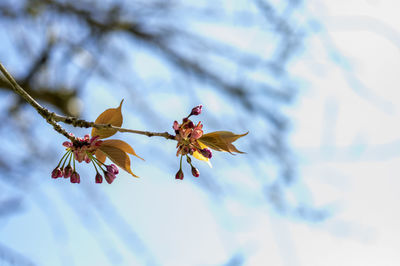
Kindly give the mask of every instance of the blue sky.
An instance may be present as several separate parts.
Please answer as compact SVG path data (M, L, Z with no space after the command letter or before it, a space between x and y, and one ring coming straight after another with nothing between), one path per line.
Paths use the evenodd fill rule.
M178 166L178 158L175 166L160 157L154 158L152 154L175 154L175 144L161 139L149 139L141 136L119 135L122 139L127 140L147 162L133 159L133 172L142 178L134 179L122 173L112 185L95 189L91 171L86 171L92 179L83 181L80 187L45 176L51 171L46 164L35 173L40 178L41 186L29 191L30 200L25 203L23 212L1 221L0 240L41 265L126 265L221 265L231 260L243 261L243 265L311 266L324 265L400 265L400 232L398 228L400 217L398 210L399 195L400 145L398 72L400 61L398 28L400 24L397 12L399 5L397 1L362 0L332 1L312 0L303 4L305 17L313 18L321 24L307 37L302 51L289 66L290 72L298 79L299 93L294 104L284 109L292 122L289 141L293 148L301 181L296 183L285 193L293 203L301 202L329 210L330 216L322 222L314 223L276 213L268 204L259 204L261 182L255 178L246 178L255 169L239 156L231 157L226 154L215 154L213 160L214 167L211 171L207 165L198 164L201 174L210 171L233 192L222 200L207 193L188 176L183 182L173 179ZM100 92L92 98L88 89L81 102L85 117L94 118L106 108L117 106L121 98L125 97L125 127L145 130L145 125L135 114L139 109L140 99L112 93L99 80L88 84ZM173 120L183 118L192 106L187 94L168 95L161 90L151 95L151 100L157 104L156 110L164 118L150 130L163 131L171 127ZM202 87L196 97L205 107L201 120L206 124L207 112L218 113L229 130L246 131L246 125L239 129L230 128L236 113L230 102L219 101L221 95ZM153 70L162 71L143 52L143 58L136 58L142 80L151 79ZM236 37L237 28L230 35L225 27L223 37L244 46L249 44ZM87 213L102 216L96 209L101 207L109 210L109 217L93 221ZM54 217L50 220L39 206L44 198ZM222 34L218 27L212 27L206 32L217 37ZM104 206L100 206L102 194L112 199ZM239 140L238 148L245 151L246 141ZM43 137L50 132L44 127L38 130ZM61 135L58 140L61 158L63 140ZM116 210L121 214L121 220L112 217ZM129 239L138 237L140 241L124 241L124 235ZM248 38L258 38L250 30ZM116 223L113 231L106 223ZM140 89L133 88L135 95L140 95ZM68 202L68 198L79 199L79 202ZM263 167L269 167L272 162L267 162ZM78 208L79 217L72 208ZM86 208L85 204L94 204Z

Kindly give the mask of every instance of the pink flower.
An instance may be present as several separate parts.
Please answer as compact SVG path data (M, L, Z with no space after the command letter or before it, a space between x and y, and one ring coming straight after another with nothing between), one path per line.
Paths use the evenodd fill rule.
M190 140L196 140L200 138L203 134L203 130L202 129L203 126L200 121L193 130L190 138L192 139Z

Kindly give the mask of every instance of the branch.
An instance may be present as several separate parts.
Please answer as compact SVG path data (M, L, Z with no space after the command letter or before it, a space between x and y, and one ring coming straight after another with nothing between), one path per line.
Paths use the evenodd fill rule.
M176 138L167 132L160 133L156 132L143 131L123 128L114 126L110 124L97 124L73 117L62 116L50 111L42 106L25 91L15 80L12 76L0 62L0 70L3 74L10 84L13 90L31 105L35 108L40 115L50 124L52 125L55 130L69 139L73 142L76 140L75 137L71 136L67 131L60 126L57 122L64 122L62 123L70 124L75 127L94 128L100 129L105 128L110 128L120 132L127 132L136 134L145 135L149 137L155 136L164 137L164 138L173 140Z
M0 70L11 85L13 90L24 99L37 110L38 113L50 124L51 124L56 131L72 141L76 138L72 136L68 134L69 133L53 120L51 119L50 118L50 111L43 107L34 99L21 87L18 84L15 80L2 64L0 62Z
M98 124L81 119L80 119L73 117L62 116L52 112L50 115L52 120L54 121L61 122L68 124L69 124L75 127L94 128L101 129L108 128L113 129L119 132L125 132L143 135L145 135L149 137L157 136L162 137L173 140L176 138L172 135L167 132L153 132L136 130L123 128L114 126L110 124Z

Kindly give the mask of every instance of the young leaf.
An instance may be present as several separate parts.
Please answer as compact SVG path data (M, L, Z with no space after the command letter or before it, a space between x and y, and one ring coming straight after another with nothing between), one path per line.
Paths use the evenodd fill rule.
M231 143L237 140L239 138L244 136L248 134L248 132L244 134L235 134L231 132L227 131L215 131L217 132L213 132L203 135L200 139L199 137L198 142L207 146L212 149L219 151L229 152L229 153L233 154L233 152L241 153L245 153L240 151Z
M126 152L118 148L113 146L102 145L98 148L104 153L105 153L108 158L118 166L122 169L131 174L132 176L137 177L139 177L132 173L130 166L130 159Z
M102 163L104 163L106 159L106 154L100 150L98 148L95 153L96 158Z
M101 145L112 146L120 149L125 152L133 155L140 159L144 160L144 159L137 155L132 147L127 143L121 140L116 139L112 139L110 140L104 140Z
M110 124L114 126L121 127L123 122L123 117L121 111L123 100L122 100L118 108L111 108L106 110L98 116L98 117L95 121L96 124ZM108 128L100 129L93 128L91 134L93 136L97 136L101 139L109 137L113 135L117 132L115 129Z

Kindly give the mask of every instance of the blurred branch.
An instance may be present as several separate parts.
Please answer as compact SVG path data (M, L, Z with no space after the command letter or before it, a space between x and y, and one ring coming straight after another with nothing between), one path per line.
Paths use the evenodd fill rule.
M24 90L35 99L51 104L57 107L64 113L68 115L70 113L68 105L69 105L70 101L76 97L76 90L67 89L59 88L56 90L50 87L41 87L37 89L33 89L29 84L24 84L23 80L19 81L15 81L26 89ZM4 78L0 76L0 88L8 90L14 90L13 85Z
M0 245L0 261L2 261L10 264L11 265L19 265L23 266L24 265L31 266L35 265L35 264L24 256L22 254L18 253L10 248L1 244Z
M89 122L84 120L71 117L62 116L50 111L43 107L34 99L21 87L18 84L8 71L4 67L0 62L0 70L10 83L14 91L27 101L28 103L34 107L37 111L48 123L52 125L55 130L69 139L73 142L76 140L75 137L71 136L59 125L55 122L62 122L73 125L75 127L82 127L87 128L91 127L99 129L109 128L121 132L127 132L136 134L145 135L149 137L157 136L162 137L173 140L176 138L167 132L161 133L136 130L128 129L123 128L114 126L110 124L96 124L93 122Z
M38 113L50 124L51 124L56 131L72 141L76 138L72 136L53 120L51 118L51 112L47 110L47 109L43 107L34 99L21 87L18 84L15 80L2 64L0 62L0 70L12 86L12 89L19 95L24 99L37 110Z

